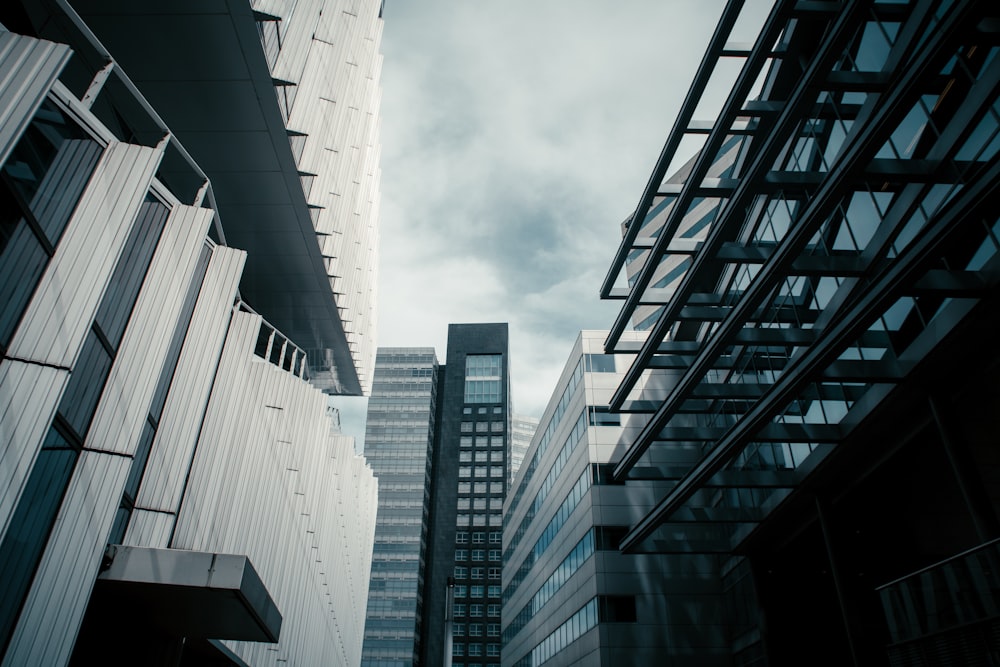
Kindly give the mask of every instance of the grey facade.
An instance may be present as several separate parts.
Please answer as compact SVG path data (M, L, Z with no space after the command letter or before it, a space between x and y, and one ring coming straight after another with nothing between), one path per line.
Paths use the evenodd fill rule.
M611 466L644 423L646 417L611 414L607 403L628 367L629 355L604 355L603 342L606 332L584 331L575 343L505 507L503 609L503 665L731 665L722 607L721 558L715 554L677 553L669 556L619 553L617 545L632 523L641 518L641 508L666 489L662 482L617 484L610 478ZM672 464L682 463L690 454L678 452ZM630 340L641 341L643 335L627 334ZM658 463L672 465L665 457Z
M509 377L508 325L504 324L449 324L447 357L442 377L432 502L432 517L428 541L429 557L425 596L426 602L422 665L445 664L446 608L449 577L454 581L452 620L452 665L478 664L499 665L502 509L509 473L511 401Z
M380 482L380 502L373 574L366 631L365 666L376 667L453 664L500 665L500 647L502 510L510 468L510 393L507 324L451 324L445 365L438 366L432 350L421 348L382 348L379 352L374 393L369 408L366 450ZM405 478L390 471L405 467Z

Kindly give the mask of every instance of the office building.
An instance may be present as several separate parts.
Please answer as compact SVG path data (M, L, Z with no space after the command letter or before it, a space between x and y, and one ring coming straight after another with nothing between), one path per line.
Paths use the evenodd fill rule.
M516 475L526 454L538 425L538 418L530 417L515 414L512 419L511 426L511 481Z
M914 1L885 3L775 3L752 44L730 42L743 3L727 5L610 269L601 296L623 301L604 351L630 360L608 402L611 410L646 420L614 460L611 481L656 488L620 542L621 553L669 558L678 553L714 554L722 561L720 613L733 665L986 665L996 654L998 500L995 447L997 424L998 254L997 196L1000 185L998 9L993 3ZM742 66L716 118L707 121L694 115L732 58ZM720 203L695 244L681 233L692 212L710 197ZM666 178L684 140L699 140L701 148L680 179ZM658 292L654 282L667 256L687 263L669 292ZM642 342L628 332L640 306L657 309ZM732 170L717 177L711 171L732 144L737 152ZM642 225L666 199L671 206L650 235ZM691 460L671 466L658 462L680 450L692 453ZM642 252L647 259L627 272L628 256Z
M712 554L619 554L618 541L641 515L641 507L666 487L658 481L616 485L610 478L611 464L646 420L644 416L621 416L608 412L607 402L628 366L629 356L603 354L603 342L607 332L583 331L575 343L505 507L502 650L504 665L650 665L730 665L729 647L720 609L719 557ZM690 461L691 453L681 451L657 462L663 467ZM628 331L622 336L637 343L644 335Z
M369 399L365 439L365 453L379 484L379 502L364 641L362 667L398 667L415 664L419 661L423 606L423 591L432 478L432 458L437 411L439 366L434 348L382 348L377 351L372 395Z
M7 2L0 11L0 230L0 579L0 663L5 664L358 664L378 495L373 474L345 437L331 432L324 393L309 380L333 390L356 392L364 389L363 343L345 335L350 305L337 294L338 261L324 257L323 232L305 186L306 159L295 162L294 110L312 105L302 85L285 121L276 72L283 57L305 58L320 34L319 8L298 3L295 19L234 2L215 14L174 3ZM354 3L340 33L359 50L356 60L377 73L377 56L364 60L380 30L379 3ZM269 23L280 23L280 50L268 38Z
M500 657L501 569L502 508L509 476L511 424L508 333L507 324L449 324L445 364L438 366L432 349L420 348L383 348L379 351L365 446L380 485L380 502L363 663L368 667L396 667L439 664L499 666Z

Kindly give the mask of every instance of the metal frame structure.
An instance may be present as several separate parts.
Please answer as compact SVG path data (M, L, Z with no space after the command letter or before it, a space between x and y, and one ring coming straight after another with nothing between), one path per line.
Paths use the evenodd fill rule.
M916 0L906 3L777 1L751 48L726 44L743 4L729 2L650 180L630 221L600 294L624 303L605 343L607 353L638 353L611 401L612 410L649 414L649 420L614 467L615 479L658 477L677 481L621 542L623 551L733 551L809 475L869 420L900 387L933 370L937 353L995 301L1000 277L1000 222L997 217L1000 171L996 156L1000 135L1000 32L992 3ZM692 120L722 58L742 58L743 67L716 121L710 125ZM699 197L720 198L717 214L700 238L681 238L677 231ZM656 449L679 444L696 447L701 454L683 475L656 469ZM681 187L663 180L685 137L706 137ZM651 289L652 276L665 257L688 254L692 262L674 290ZM639 349L620 339L640 304L663 308ZM740 155L730 177L707 177L728 137L741 136ZM644 265L625 290L614 287L631 254L648 250ZM665 371L677 376L663 396L650 397L645 380ZM707 541L671 539L679 525L704 524ZM653 203L672 198L669 214L650 232Z

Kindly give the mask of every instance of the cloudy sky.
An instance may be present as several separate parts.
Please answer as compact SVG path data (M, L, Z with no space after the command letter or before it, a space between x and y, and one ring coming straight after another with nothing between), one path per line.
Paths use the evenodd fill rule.
M381 346L433 346L444 361L447 325L453 322L509 322L514 411L539 418L580 329L607 329L618 312L613 303L599 301L598 291L620 239L619 223L633 212L721 12L723 0L386 0L384 13L382 99L382 217L378 339ZM363 412L363 401L339 401L348 433Z

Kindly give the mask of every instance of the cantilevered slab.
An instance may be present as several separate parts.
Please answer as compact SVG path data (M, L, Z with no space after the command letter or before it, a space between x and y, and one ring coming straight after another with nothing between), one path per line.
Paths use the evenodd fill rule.
M228 244L249 252L240 288L242 295L252 307L316 361L325 352L331 355L337 369L332 393L360 394L362 389L310 212L250 3L219 0L171 0L167 2L123 2L119 0L71 0L74 7L211 180Z
M166 633L180 637L274 642L278 641L282 618L277 606L246 556L180 550L122 546L109 547L110 567L99 575L93 596L107 609L117 609L144 619Z

